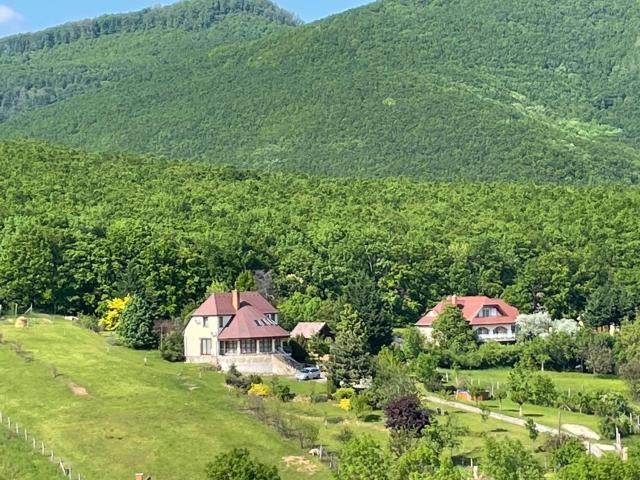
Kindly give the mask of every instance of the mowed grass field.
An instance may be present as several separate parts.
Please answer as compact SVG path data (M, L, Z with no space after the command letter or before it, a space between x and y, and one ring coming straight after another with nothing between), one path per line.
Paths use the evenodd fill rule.
M567 391L576 392L583 391L587 392L600 391L613 391L628 394L628 388L623 380L614 376L598 376L586 373L562 372L544 371L550 377L559 391ZM482 386L490 387L498 384L506 386L508 382L508 377L510 369L504 368L494 368L496 369L478 370L459 370L457 373L459 380L466 380L474 383L478 383ZM456 373L450 370L448 372L451 382L454 382Z
M5 342L0 347L0 409L45 441L78 472L91 479L132 478L136 471L152 475L158 480L203 479L205 465L217 454L235 447L247 447L262 461L277 465L283 479L329 479L331 475L328 469L311 459L304 469L286 463L287 457L305 455L296 443L282 439L277 432L240 410L241 399L226 388L221 374L201 371L196 367L165 362L154 352L139 352L120 347L109 346L105 338L60 319L40 318L27 329L16 329L11 322L0 322L0 331ZM32 362L17 354L10 342L20 342ZM71 384L87 389L88 396L76 396L71 389Z
M601 391L628 394L628 387L622 379L612 376L595 376L591 374L567 372L558 372L546 371L559 391L570 392L574 393L583 391L588 392ZM600 420L598 416L582 414L576 411L526 404L523 407L524 417L533 419L537 423L552 427L557 427L559 422L563 424L573 424L585 426L598 433ZM509 369L504 368L500 369L447 371L451 383L456 385L456 374L459 382L465 381L477 384L490 390L492 386L507 386ZM478 406L515 417L519 417L519 406L508 398L503 400L501 409L498 400L480 401ZM637 435L627 439L627 441L637 442ZM471 404L475 402L464 402Z

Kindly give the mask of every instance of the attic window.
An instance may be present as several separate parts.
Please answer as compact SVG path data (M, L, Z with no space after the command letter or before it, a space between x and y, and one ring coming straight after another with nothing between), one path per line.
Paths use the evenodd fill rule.
M500 316L502 314L496 306L484 306L481 310L478 316L479 318L496 317Z
M261 320L254 320L254 322L258 327L263 326L264 326L263 321Z

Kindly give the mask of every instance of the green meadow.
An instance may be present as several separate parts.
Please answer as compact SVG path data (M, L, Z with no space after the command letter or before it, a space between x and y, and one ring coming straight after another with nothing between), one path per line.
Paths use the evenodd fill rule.
M88 478L131 478L136 470L153 475L159 480L182 478L197 479L203 477L205 464L217 454L235 447L247 447L262 461L277 465L283 479L328 479L331 475L327 468L306 457L302 464L290 461L289 457L304 456L304 452L293 442L284 440L273 430L242 411L242 399L225 387L222 375L190 366L164 362L156 352L141 352L113 346L103 337L59 319L41 317L26 330L15 329L12 322L0 323L3 343L0 347L0 409L46 442L77 471ZM84 388L88 394L82 397L73 393L72 386ZM20 355L16 354L14 342L19 342L24 352Z

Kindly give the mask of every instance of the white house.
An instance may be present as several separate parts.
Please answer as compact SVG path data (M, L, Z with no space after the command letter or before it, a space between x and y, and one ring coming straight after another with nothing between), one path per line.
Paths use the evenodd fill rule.
M519 311L501 299L494 299L484 296L469 296L461 297L453 296L442 301L432 309L415 324L428 339L432 339L432 326L434 321L448 304L454 305L461 310L464 317L470 324L480 341L514 342L516 338L516 321Z
M283 349L283 345L289 338L289 333L278 325L279 312L263 296L256 292L241 292L234 291L229 293L217 293L210 296L192 315L184 331L184 345L186 361L190 363L207 363L219 366L224 370L228 370L234 364L242 373L271 374L291 374L296 372L296 364Z

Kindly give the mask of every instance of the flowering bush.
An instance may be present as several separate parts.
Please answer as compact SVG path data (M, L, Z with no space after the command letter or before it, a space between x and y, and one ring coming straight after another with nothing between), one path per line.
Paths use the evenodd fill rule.
M344 398L339 401L339 408L340 408L346 411L350 411L352 407L351 403L351 399L345 398Z
M259 384L252 384L250 390L249 388L248 394L260 397L268 397L270 394L270 388L266 385L261 383Z
M125 298L115 298L107 301L106 312L99 322L99 326L106 331L115 331L118 326L121 314L125 308L131 301L131 296L127 295Z

